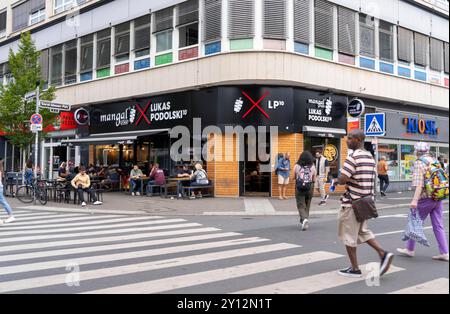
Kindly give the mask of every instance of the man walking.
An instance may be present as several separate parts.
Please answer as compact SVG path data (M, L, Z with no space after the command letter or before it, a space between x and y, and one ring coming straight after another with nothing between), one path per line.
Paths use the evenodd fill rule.
M410 207L414 210L418 210L418 213L423 222L426 220L428 216L431 216L432 227L439 246L440 253L441 254L433 257L434 260L449 262L449 252L446 232L445 231L443 214L444 210L442 201L434 201L426 191L425 186L425 175L427 170L430 170L430 165L436 162L430 154L430 148L429 144L422 142L415 144L415 151L418 158L414 165L412 186L415 187L415 193ZM410 257L415 257L415 241L411 240L408 241L406 249L398 249L397 251L402 255Z
M319 206L323 206L327 204L328 197L330 196L326 194L325 187L327 182L330 169L329 162L327 158L323 156L323 148L316 149L316 159L315 166L317 175L316 180L316 188L320 192L321 198L321 202L320 200Z
M353 150L353 154L347 157L344 166L338 179L338 183L347 186L347 191L342 198L342 206L339 215L339 238L345 245L352 266L338 272L339 275L358 278L363 277L357 259L357 246L365 242L372 247L378 254L381 260L380 269L380 277L387 273L393 261L394 256L391 252L386 252L377 242L374 235L368 228L368 221L358 222L352 207L352 202L367 196L373 195L375 184L375 171L376 163L371 154L364 149L365 133L360 130L352 130L348 136L347 144L349 148Z
M388 167L387 160L385 156L382 156L378 164L378 177L380 181L380 188L381 194L382 196L386 196L386 192L390 184L389 180L388 171Z

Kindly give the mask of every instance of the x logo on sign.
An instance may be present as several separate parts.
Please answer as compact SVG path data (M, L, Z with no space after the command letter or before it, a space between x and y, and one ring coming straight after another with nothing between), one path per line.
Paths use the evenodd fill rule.
M267 119L270 119L269 115L261 108L259 104L271 93L267 92L256 102L245 92L243 91L242 93L246 98L250 100L250 101L253 105L244 115L242 118L243 119L247 117L255 108L258 108Z
M138 110L141 114L141 115L137 121L136 124L137 127L142 119L143 119L150 125L151 123L148 118L147 119L146 113L149 108L151 104L151 102L150 100L143 111L140 105L136 104L137 111Z

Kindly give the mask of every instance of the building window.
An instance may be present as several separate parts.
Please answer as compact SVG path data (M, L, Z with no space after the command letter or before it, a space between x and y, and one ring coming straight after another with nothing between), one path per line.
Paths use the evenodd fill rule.
M76 80L77 68L77 40L73 40L71 41L66 43L65 46L65 66L64 83L67 84L71 84L76 83L77 79Z
M157 54L159 52L167 51L172 49L172 30L167 30L169 31L166 31L156 34L156 50Z
M430 38L430 68L437 71L441 72L443 69L443 56L444 46L442 41L432 38Z
M356 12L352 10L342 7L338 7L338 20L339 42L339 52L349 55L355 56L356 52L356 31L355 20Z
M405 29L401 27L398 27L398 60L401 61L409 63L412 61L412 51L413 33L412 31Z
M448 74L449 72L449 43L444 43L444 72Z
M156 52L160 52L170 50L172 49L172 44L173 22L173 7L172 7L155 13L155 19L154 30L156 38Z
M429 40L428 36L417 33L414 33L414 61L416 65L419 65L424 67L428 65L428 50Z
M4 85L5 69L5 64L0 64L0 86L3 86Z
M44 83L44 88L46 88L48 87L49 77L49 49L48 49L41 51L39 59L39 61L41 73L41 78Z
M110 29L106 29L106 30L98 32L97 35L97 69L102 69L110 67L111 61L111 31Z
M0 13L0 37L2 37L6 35L7 17L7 11L4 11Z
M274 39L285 40L287 36L286 26L287 16L287 7L286 0L264 0L263 7L264 12L263 15L263 37L269 39Z
M369 16L365 14L359 14L360 36L360 55L366 56L374 58L375 56L375 22L374 17Z
M134 45L135 57L137 58L150 55L150 40L151 32L150 34L151 16L147 15L135 20L135 40Z
M71 8L78 2L73 0L55 0L54 3L54 13L57 14L65 11L70 9ZM78 1L79 2L86 2L84 1Z
M198 34L199 36L198 19L198 0L190 0L190 1L180 4L178 8L177 25L179 29L179 48L182 48L190 46L197 45L199 41Z
M334 19L333 17L334 5L327 1L321 0L316 0L315 3L315 42L316 46L327 49L332 50L334 49Z
M391 180L398 181L399 179L399 171L398 150L398 145L396 144L380 144L378 150L380 159L382 156L386 157L389 169L388 172L389 177Z
M387 22L380 20L379 29L379 51L380 59L385 61L392 62L394 61L393 40L393 25Z
M62 77L63 53L63 49L62 45L61 45L51 48L51 85L56 86L61 86L62 84Z
M130 23L128 22L119 25L115 27L115 54L116 62L120 62L127 61L129 58L130 44Z
M94 36L92 35L88 35L86 36L81 38L81 43L80 64L80 73L92 72L93 68L93 57L94 53L93 48L93 44Z
M229 19L229 39L239 39L254 38L255 7L254 0L229 0L229 13L228 11Z
M30 0L23 2L16 6L12 8L13 22L13 26L12 28L13 32L20 30L40 21L45 19L45 0Z
M205 0L204 7L204 17L203 30L204 38L203 38L205 42L211 42L222 39L222 0Z
M300 43L309 44L310 42L311 27L310 26L310 0L294 0L294 37L295 41Z
M41 10L39 10L30 14L30 16L29 25L33 25L38 23L44 20L45 20L46 14L45 9Z

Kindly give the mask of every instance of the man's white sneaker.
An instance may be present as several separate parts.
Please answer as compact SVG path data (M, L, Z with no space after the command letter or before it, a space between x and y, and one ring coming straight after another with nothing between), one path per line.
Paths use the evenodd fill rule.
M442 261L449 262L449 254L440 254L442 255L435 256L434 255L433 260Z
M398 250L397 248L397 252L402 255L404 256L411 257L411 258L415 256L415 252L407 250L408 249L403 249L399 248Z
M97 201L92 204L98 206L100 205L103 205L103 203L99 201Z
M11 216L3 222L6 224L8 224L13 222L17 219L13 216Z
M132 196L135 196L135 192L132 192Z
M86 202L82 202L81 206L84 207L88 206L87 205Z
M4 224L3 220L0 219L0 226Z
M140 196L140 192L137 192L136 195L139 196Z
M307 231L309 229L310 225L308 220L306 218L303 222L302 226L302 230L305 231Z

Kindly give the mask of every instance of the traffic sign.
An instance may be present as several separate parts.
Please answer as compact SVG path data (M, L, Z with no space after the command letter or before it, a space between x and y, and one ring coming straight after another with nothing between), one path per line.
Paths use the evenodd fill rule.
M43 119L41 115L39 114L33 114L30 119L30 123L33 125L42 125L43 121Z
M54 110L51 112L60 111L71 111L71 105L65 104L54 103L49 101L45 101L41 100L39 106L41 108L52 110Z
M43 125L41 124L31 124L30 126L30 130L33 132L39 132L43 130Z
M24 99L27 101L29 101L35 98L36 98L36 91L31 91L33 92L30 92L26 94L25 93Z
M365 132L366 136L377 137L382 137L386 135L386 118L385 113L378 113L374 114L366 114L365 119Z

